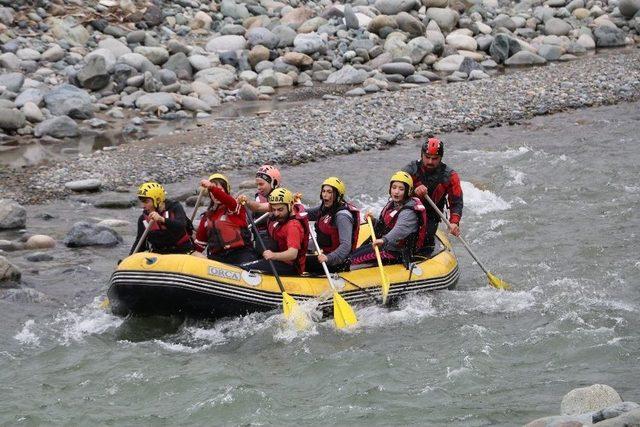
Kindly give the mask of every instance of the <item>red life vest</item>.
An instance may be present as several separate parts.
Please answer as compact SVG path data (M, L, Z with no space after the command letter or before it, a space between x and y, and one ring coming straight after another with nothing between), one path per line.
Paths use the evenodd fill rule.
M261 193L256 191L255 196L255 201L259 203L268 203L268 198ZM256 224L256 230L260 231L264 231L267 230L267 226L265 222L264 221L259 224ZM258 215L257 213L251 211L250 215L253 215L254 220L257 219Z
M294 215L282 224L270 218L267 224L268 234L275 243L278 252L282 252L288 250L287 241L287 237L291 227L295 227L298 222L302 227L303 235L300 248L295 261L287 261L286 263L295 265L299 275L305 271L306 256L308 248L309 234L309 224L307 216L302 205L294 204Z
M243 207L238 205L239 209L235 213L226 209L218 209L212 212L210 210L206 215L206 226L208 243L207 248L209 254L215 254L224 251L243 247L251 245L251 236L246 224L246 213Z
M318 218L318 219L315 223L315 228L319 245L323 252L323 253L327 254L337 249L340 243L340 238L338 228L335 223L334 217L339 212L347 209L353 218L352 240L351 249L352 251L356 249L358 240L360 224L360 212L356 207L349 203L345 203L339 207L335 214L328 213Z
M156 233L167 230L166 224L154 221L150 228L149 233L151 236L155 231ZM188 234L185 228L184 234L173 244L177 247L181 246L189 242L192 237ZM172 211L166 210L159 214L166 219L173 219L175 215ZM143 211L143 223L146 228L151 221L146 211ZM153 239L149 239L150 241Z
M379 237L383 236L389 232L396 224L399 214L402 210L411 209L415 212L418 218L419 228L417 232L405 239L399 242L397 246L401 248L404 247L409 239L413 240L414 242L411 249L414 250L420 249L424 246L427 230L427 224L426 209L420 200L416 197L412 197L399 208L394 207L394 202L390 201L383 209L380 215L380 221L384 227Z

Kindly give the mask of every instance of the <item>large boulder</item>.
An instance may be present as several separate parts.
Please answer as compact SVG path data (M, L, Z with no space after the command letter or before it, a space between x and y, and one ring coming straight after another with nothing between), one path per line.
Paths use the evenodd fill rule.
M613 47L624 46L626 43L626 37L625 32L619 29L607 26L601 26L594 29L594 34L597 47Z
M520 46L517 41L511 38L505 34L498 34L491 43L489 49L489 53L494 61L498 63L504 63L508 59L510 55L520 50Z
M95 55L88 58L86 65L78 72L77 77L81 85L85 88L96 91L106 87L110 81L110 76L106 62L104 57L99 55Z
M136 107L143 111L153 111L157 110L160 106L164 106L170 109L174 109L176 106L176 102L173 95L167 92L157 92L146 94L141 96L135 101Z
M8 108L0 108L0 128L5 130L12 131L18 130L26 125L26 118L24 113L20 111L14 109Z
M415 0L376 0L374 6L381 13L387 15L396 15L403 11L406 12L418 7L419 3Z
M16 202L9 199L0 199L0 229L6 229L23 228L26 224L26 209Z
M591 386L573 389L563 397L561 404L561 415L574 415L601 410L605 408L622 402L621 398L615 389L607 385L599 384L595 384Z
M207 43L205 47L207 51L217 53L229 51L243 50L246 45L246 41L243 36L235 35L225 35L212 38Z
M44 100L46 106L53 115L66 115L78 119L87 119L93 117L93 109L91 96L83 90L72 85L67 84L63 84L54 88L45 95Z
M628 18L634 17L640 10L640 0L620 0L618 4L619 10L622 15Z
M14 265L4 256L0 256L0 284L1 282L5 288L8 282L18 282L21 277L21 273L19 269Z
M101 246L115 246L123 241L121 236L115 231L107 227L99 226L85 222L79 222L74 224L72 228L62 242L68 247Z
M46 135L58 138L75 137L79 135L79 131L77 123L74 120L67 116L57 116L41 122L34 128L34 136L41 137Z
M0 75L0 86L4 86L8 90L15 93L19 92L23 85L25 78L23 74L15 72L16 73L9 73Z
M327 77L326 83L335 84L359 84L365 81L369 74L364 70L355 68L350 65L346 65L339 70L332 73Z
M427 10L426 17L427 19L435 21L440 29L441 30L447 32L452 31L455 27L459 19L459 15L456 11L449 8L438 8L432 7Z

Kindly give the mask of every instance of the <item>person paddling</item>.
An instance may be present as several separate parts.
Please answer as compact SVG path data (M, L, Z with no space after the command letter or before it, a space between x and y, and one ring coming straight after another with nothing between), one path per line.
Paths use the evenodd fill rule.
M246 209L231 196L231 186L226 176L217 173L201 181L200 185L208 190L210 201L209 208L202 215L195 238L196 251L202 252L206 249L207 257L214 260L231 264L238 264L255 259L252 247L251 235L248 229Z
M376 257L373 245L377 246L380 250L380 255L383 262L389 264L409 261L413 254L422 250L424 246L427 228L427 221L425 208L419 199L410 196L413 189L413 182L411 176L405 172L399 171L391 176L389 190L390 200L383 209L375 225L377 239L370 243L364 245L354 251L351 256L351 266L375 263ZM373 216L368 211L367 216Z
M271 213L267 225L267 231L273 246L261 252L264 259L242 264L241 268L271 272L269 260L272 261L278 274L287 275L299 275L305 271L305 263L308 246L309 236L307 215L302 205L294 203L294 194L284 188L278 188L270 193L268 200Z
M321 264L325 262L331 272L344 271L348 269L348 262L349 256L356 247L358 239L360 224L360 211L353 205L345 201L346 187L343 181L336 177L329 177L322 183L320 195L321 205L306 210L309 221L315 221L315 228L318 244L323 252L316 257L307 257L306 271L319 274L325 273Z
M413 161L401 169L412 177L414 189L414 195L422 201L427 211L428 225L425 250L427 255L433 252L435 241L435 235L441 218L425 199L428 195L441 211L448 202L449 209L449 221L451 225L449 231L455 236L460 236L460 224L463 208L463 196L458 173L442 162L444 144L439 138L429 138L423 144L421 150L421 159Z
M187 228L188 220L182 206L179 202L171 201L166 199L166 193L162 185L156 182L147 182L140 186L137 193L143 212L138 219L137 230L137 236L131 248L130 256L134 251L148 226L148 234L140 249L162 254L177 253L190 253L195 249Z

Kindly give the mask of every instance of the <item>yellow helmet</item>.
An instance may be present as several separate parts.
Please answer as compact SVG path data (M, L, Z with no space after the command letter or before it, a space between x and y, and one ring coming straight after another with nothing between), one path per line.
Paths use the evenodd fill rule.
M155 208L158 208L160 204L166 200L166 193L162 185L156 182L146 182L138 188L137 196L140 198L152 198L153 202Z
M391 176L390 181L390 189L393 182L401 182L405 184L407 189L407 193L405 196L405 198L409 197L413 190L413 180L411 176L406 172L402 171L398 171Z
M342 180L336 177L330 177L326 179L322 184L321 188L327 185L334 188L337 192L336 201L343 201L346 193L346 187Z
M218 173L213 173L215 174L210 175L208 179L211 182L216 179L222 181L223 181L225 190L227 194L231 194L231 188L230 183L227 177L222 174Z
M287 204L290 211L292 210L293 205L294 201L294 197L293 193L285 188L276 188L269 194L268 199L268 203L272 205L275 204Z

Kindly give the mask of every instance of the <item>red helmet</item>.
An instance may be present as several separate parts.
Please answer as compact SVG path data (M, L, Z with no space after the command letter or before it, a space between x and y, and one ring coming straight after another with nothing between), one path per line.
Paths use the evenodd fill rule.
M429 138L422 144L422 153L429 155L436 155L441 157L443 156L444 146L443 142L437 138Z
M264 180L271 185L271 188L274 189L279 186L281 179L281 175L279 170L275 167L271 165L262 165L256 173L256 177Z

